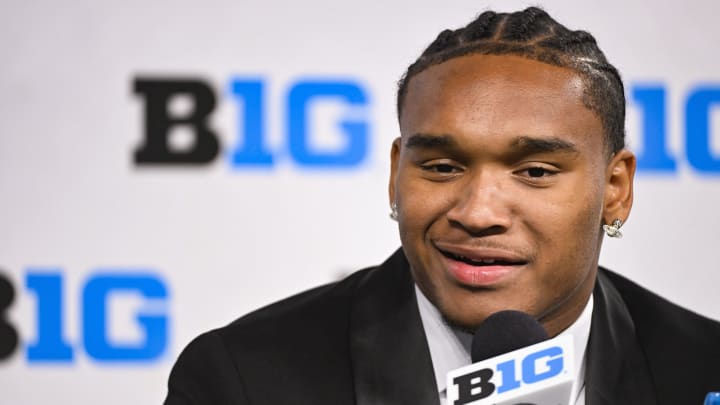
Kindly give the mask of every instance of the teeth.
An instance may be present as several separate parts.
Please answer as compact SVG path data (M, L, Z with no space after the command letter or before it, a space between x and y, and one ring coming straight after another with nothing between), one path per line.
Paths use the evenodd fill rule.
M457 255L452 255L456 260L460 260L461 261L474 263L489 264L493 264L497 261L494 259L482 259L476 260L468 258L463 256Z

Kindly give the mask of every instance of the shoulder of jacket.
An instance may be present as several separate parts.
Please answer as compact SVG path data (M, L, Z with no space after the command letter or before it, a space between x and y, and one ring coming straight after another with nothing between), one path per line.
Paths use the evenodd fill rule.
M720 322L701 315L675 304L655 293L616 273L605 269L601 269L621 295L633 320L638 338L648 344L657 341L669 346L684 347L688 352L697 350L705 353L709 350L720 355Z

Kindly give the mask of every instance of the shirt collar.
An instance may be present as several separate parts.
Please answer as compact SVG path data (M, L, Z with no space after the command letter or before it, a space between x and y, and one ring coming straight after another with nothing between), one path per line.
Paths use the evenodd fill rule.
M471 364L471 351L472 335L449 325L439 311L425 296L416 285L416 298L432 361L438 391L442 397L446 389L446 374L450 371ZM593 300L591 296L579 318L559 335L573 334L575 344L576 376L572 391L572 398L576 399L584 386L585 364L585 354L589 338L593 306Z

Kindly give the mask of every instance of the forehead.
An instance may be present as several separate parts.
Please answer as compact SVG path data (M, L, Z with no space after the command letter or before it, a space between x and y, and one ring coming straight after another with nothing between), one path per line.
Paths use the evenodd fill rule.
M402 135L410 135L418 132L460 135L481 135L485 138L504 135L523 136L571 136L574 143L580 142L591 148L602 148L602 124L598 117L583 104L584 83L578 74L569 69L547 64L518 56L473 54L452 59L430 67L412 78L409 83L400 123Z

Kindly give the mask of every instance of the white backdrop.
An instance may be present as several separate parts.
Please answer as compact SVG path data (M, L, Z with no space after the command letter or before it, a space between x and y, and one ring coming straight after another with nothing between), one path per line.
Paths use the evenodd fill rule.
M395 83L406 68L442 28L463 26L485 8L507 11L527 6L525 1L457 1L443 4L429 1L173 1L1 1L0 12L0 270L15 288L15 301L2 314L19 336L20 345L0 363L2 403L149 404L163 400L168 372L179 351L198 333L224 324L253 309L296 292L335 279L355 269L379 263L399 245L395 224L388 219L387 185L389 145L398 132L394 104ZM636 202L622 240L607 240L600 262L678 303L707 316L720 319L718 252L720 174L692 167L686 153L686 98L697 88L720 88L720 58L714 46L720 34L716 1L673 2L557 0L542 4L561 23L590 31L625 78L627 89L659 85L667 94L668 155L676 161L675 171L640 171L636 186ZM222 152L210 165L153 168L134 163L133 152L143 143L144 99L133 91L133 80L141 78L199 78L210 84L219 102L209 121L221 138ZM287 149L285 108L288 89L306 77L321 81L350 80L367 94L366 106L351 113L368 123L368 153L356 167L309 168L295 162ZM145 332L133 318L139 312L160 314L168 321L164 353L144 360L104 360L91 352L83 338L102 326L83 324L83 311L93 311L81 298L90 280L106 274L106 267L128 276L148 270L164 286L168 295L150 304L138 294L120 294L108 301L107 341L143 342ZM233 166L227 156L238 143L242 106L228 92L232 79L258 79L267 87L264 109L268 148L276 158L273 167L260 169ZM58 330L74 355L71 360L49 361L29 357L27 348L39 339L38 313L56 313L63 314ZM343 105L329 103L312 112L311 141L326 148L343 148L336 122L349 113ZM27 280L40 269L59 275L62 285L59 304L40 309L37 293ZM628 127L630 145L638 152L643 150L642 110L630 99ZM709 109L711 155L720 156L720 113ZM188 134L178 133L176 142L188 144ZM179 100L176 109L193 108Z

